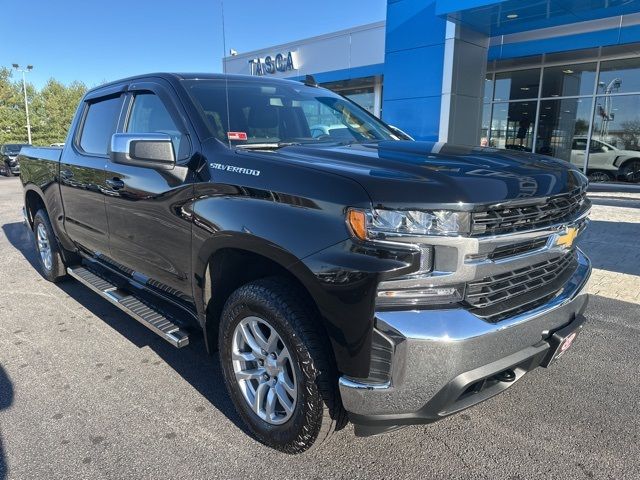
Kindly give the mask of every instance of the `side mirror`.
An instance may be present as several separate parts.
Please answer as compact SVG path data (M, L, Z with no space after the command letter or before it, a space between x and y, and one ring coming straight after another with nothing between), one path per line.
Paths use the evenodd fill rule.
M175 154L172 141L170 135L159 133L146 133L142 134L130 133L117 133L112 136L109 154L111 161L115 163L140 167L164 170L170 170L174 168L175 164Z

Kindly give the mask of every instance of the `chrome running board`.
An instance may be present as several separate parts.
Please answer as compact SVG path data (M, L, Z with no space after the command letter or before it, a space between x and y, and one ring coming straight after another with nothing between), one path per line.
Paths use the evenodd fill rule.
M66 272L74 278L154 332L179 349L189 344L189 337L187 333L161 313L155 310L127 291L114 285L85 267L69 267Z

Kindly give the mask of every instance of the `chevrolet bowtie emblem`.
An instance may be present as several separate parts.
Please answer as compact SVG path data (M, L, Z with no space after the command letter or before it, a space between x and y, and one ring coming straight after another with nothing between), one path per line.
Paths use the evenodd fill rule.
M578 233L578 228L570 227L566 229L565 233L558 235L555 245L561 247L568 249L572 247L574 242L577 237Z

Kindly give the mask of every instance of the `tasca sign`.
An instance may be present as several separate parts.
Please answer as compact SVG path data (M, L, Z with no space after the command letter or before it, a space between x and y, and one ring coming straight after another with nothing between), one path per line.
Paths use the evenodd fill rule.
M251 65L251 74L254 75L260 76L295 70L297 68L295 62L295 54L292 52L279 53L274 56L267 56L264 58L257 58L249 60L249 64Z

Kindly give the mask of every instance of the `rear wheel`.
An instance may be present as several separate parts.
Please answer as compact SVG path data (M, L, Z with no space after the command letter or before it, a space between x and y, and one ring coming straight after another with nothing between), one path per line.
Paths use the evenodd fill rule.
M264 444L288 453L299 453L323 443L334 431L346 425L346 416L339 397L336 371L328 340L320 327L318 315L302 301L294 286L282 279L270 278L250 283L236 290L227 301L222 314L219 339L220 359L227 389L237 410L251 432Z
M597 183L608 182L613 180L613 176L608 173L609 172L603 171L593 171L589 172L588 177L589 181L593 183Z
M58 243L53 231L47 213L44 209L40 209L34 217L33 224L33 228L41 271L44 278L52 282L57 282L63 279L66 275L66 267L63 260Z

